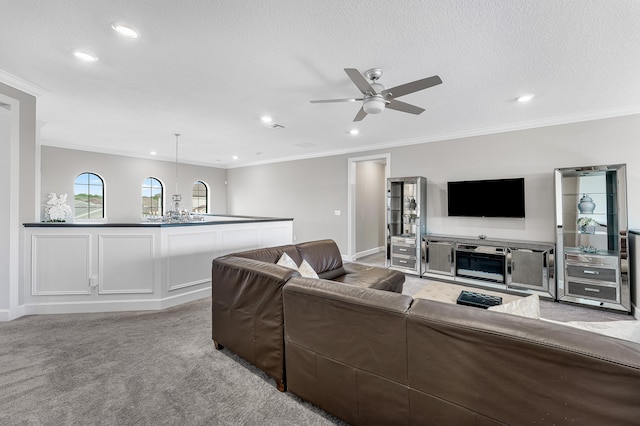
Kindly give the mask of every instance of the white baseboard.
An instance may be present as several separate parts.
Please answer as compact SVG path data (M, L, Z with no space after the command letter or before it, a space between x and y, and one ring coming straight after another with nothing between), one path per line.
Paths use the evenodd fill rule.
M24 305L24 309L22 315L61 314L78 313L90 313L113 312L154 310L161 310L203 298L211 296L211 286L181 294L160 299L105 301L77 302L44 303ZM0 311L0 320L2 320L2 315L3 311Z
M360 252L356 253L355 257L356 259L371 255L376 254L380 252L385 252L387 247L383 246L379 246L381 247L377 247Z
M10 310L6 309L0 310L0 322L5 322L10 321L14 319L16 319L25 315L25 310L24 305L22 305L17 308L16 312L12 315Z

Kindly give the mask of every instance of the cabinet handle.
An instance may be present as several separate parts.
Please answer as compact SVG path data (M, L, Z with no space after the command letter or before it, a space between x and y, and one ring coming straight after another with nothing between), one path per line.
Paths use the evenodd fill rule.
M515 271L515 261L512 261L512 271Z
M597 271L587 270L583 270L584 273L587 274L599 275L599 272Z
M398 262L401 263L407 264L409 262L401 260Z
M405 252L409 250L402 248L398 248L398 251L402 251Z
M585 287L584 289L585 291L599 293L600 291L600 290L595 288L591 288Z

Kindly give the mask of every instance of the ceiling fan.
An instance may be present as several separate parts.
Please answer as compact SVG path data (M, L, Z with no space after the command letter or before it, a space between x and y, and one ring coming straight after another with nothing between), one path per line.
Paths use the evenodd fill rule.
M372 69L365 71L364 76L357 69L351 68L345 68L344 70L352 81L362 93L363 97L359 98L336 99L320 100L311 100L310 103L353 102L363 101L361 108L354 118L354 122L360 121L365 118L368 114L377 114L382 112L386 108L417 115L425 111L424 109L398 100L396 98L428 88L442 83L440 77L436 75L426 78L386 89L378 81L382 75L382 70L377 68Z

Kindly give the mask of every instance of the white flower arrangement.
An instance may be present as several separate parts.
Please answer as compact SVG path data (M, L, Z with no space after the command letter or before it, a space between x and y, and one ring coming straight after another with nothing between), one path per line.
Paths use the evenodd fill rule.
M587 217L582 217L577 220L577 224L580 228L581 227L592 225L596 225L597 223L597 221L591 218Z
M71 216L72 212L71 207L66 203L67 199L67 194L65 193L58 196L54 193L49 193L48 195L49 199L46 203L48 207L46 208L50 223L51 222L65 222L67 216Z

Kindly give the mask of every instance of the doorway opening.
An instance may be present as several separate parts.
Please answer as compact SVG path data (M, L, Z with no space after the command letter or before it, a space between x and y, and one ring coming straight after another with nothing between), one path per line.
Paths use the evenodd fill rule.
M386 250L386 183L390 175L390 153L360 157L348 158L348 236L346 257L348 261L354 261L361 257Z

